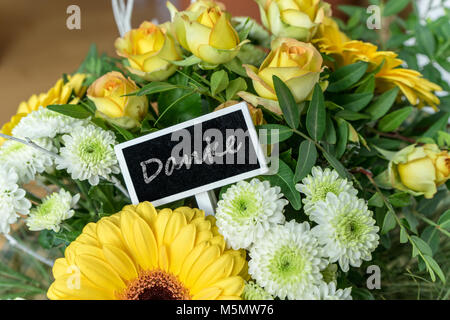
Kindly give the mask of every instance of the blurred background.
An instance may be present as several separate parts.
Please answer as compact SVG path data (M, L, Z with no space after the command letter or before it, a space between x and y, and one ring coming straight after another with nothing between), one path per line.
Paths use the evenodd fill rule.
M28 99L31 95L47 91L63 73L70 73L76 70L84 58L88 51L90 44L96 43L100 52L104 52L115 56L113 43L118 34L114 20L110 0L0 0L0 96L2 102L0 108L0 125L8 121L15 112L20 102ZM161 23L169 19L169 13L165 6L166 0L135 0L132 25L137 26L144 20L151 20L157 17ZM229 11L234 15L248 15L259 20L259 13L256 3L252 0L224 0ZM67 7L73 4L79 5L81 12L81 30L70 30L66 27ZM184 8L189 4L190 0L172 0L173 4L180 8ZM366 1L340 0L342 1L328 1L343 4L362 3Z

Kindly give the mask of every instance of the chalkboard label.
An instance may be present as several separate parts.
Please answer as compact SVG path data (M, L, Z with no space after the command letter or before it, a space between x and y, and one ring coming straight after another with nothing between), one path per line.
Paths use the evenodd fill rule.
M137 204L143 201L150 201L156 206L162 205L259 175L267 173L268 168L247 106L245 102L158 131L117 145L115 149L124 178L133 204Z

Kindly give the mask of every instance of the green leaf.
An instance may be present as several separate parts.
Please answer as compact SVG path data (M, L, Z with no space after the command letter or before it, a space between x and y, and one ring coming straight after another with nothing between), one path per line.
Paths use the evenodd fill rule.
M399 91L399 87L395 87L379 96L378 99L373 102L366 110L366 112L370 115L372 120L376 120L380 118L386 114L390 109L395 101Z
M320 85L316 84L314 88L312 99L309 105L307 113L306 124L307 130L310 136L316 141L320 141L322 138L325 131L326 125L326 113L323 93Z
M248 77L248 76L245 69L242 65L242 64L241 60L237 57L232 60L224 64L223 64L228 70L233 72L237 74L242 77Z
M85 119L93 116L93 114L80 105L67 104L64 104L60 105L50 105L47 107L48 109L59 113L73 118L80 119Z
M226 99L229 100L233 100L236 96L237 93L241 91L245 91L247 89L247 85L246 81L242 78L240 77L241 78L237 78L231 81L230 82L226 90Z
M408 241L407 232L406 228L402 227L401 226L400 233L400 243L407 243Z
M359 84L358 88L355 91L355 93L373 93L375 89L375 76L372 74L370 74L362 79Z
M347 122L343 119L337 118L337 126L338 138L336 146L335 153L336 157L339 159L342 157L345 152L348 140L349 131L349 127Z
M404 9L405 9L408 4L409 4L410 0L389 0L386 4L383 10L383 16L387 17L388 16L394 15L400 12Z
M282 192L289 201L292 206L295 210L299 210L301 207L301 200L300 193L295 189L294 176L293 172L286 163L279 159L279 166L277 174L264 176L262 178L270 182L272 186L279 186Z
M337 138L336 131L332 120L330 116L327 116L326 123L326 127L325 134L324 138L326 142L333 145L336 144Z
M287 86L281 79L274 75L273 78L274 85L280 106L287 123L291 128L296 129L298 128L300 120L300 111L296 102L290 90Z
M433 57L435 51L436 45L435 39L433 34L429 28L425 26L423 26L419 23L417 23L415 29L415 31L416 39L420 48L431 58Z
M128 141L134 139L134 135L130 132L127 130L116 125L111 123L110 125L126 140L124 141Z
M257 127L261 143L267 144L271 144L278 143L284 141L288 139L292 136L293 132L294 131L290 128L282 125L274 124L264 124L266 125L261 125ZM273 137L276 131L273 130L278 130L278 140L273 141ZM259 130L261 129L266 129L264 130Z
M142 87L139 91L128 94L131 95L135 95L139 96L148 95L156 93L167 92L165 91L173 90L178 88L178 86L167 82L152 82Z
M421 136L426 137L431 137L431 138L436 136L440 130L445 130L446 126L447 126L449 117L450 117L450 113L439 112L442 114L441 118L440 118L430 126L426 132Z
M213 73L211 77L211 92L214 96L221 92L227 88L229 84L229 80L227 72L223 70L221 70Z
M362 92L364 93L338 94L329 95L333 100L337 104L341 106L345 109L352 111L357 112L365 108L369 104L373 97L373 92Z
M432 250L434 256L438 251L440 244L440 233L436 227L430 225L425 228L422 233L421 236L422 239L429 244L429 245Z
M391 132L397 129L409 116L413 110L415 108L411 107L405 107L403 108L388 114L381 119L378 125L378 129L383 132Z
M384 202L381 195L380 196L379 192L376 192L368 201L368 205L371 206L381 208L384 206Z
M364 62L358 62L353 64L342 67L337 70L331 74L329 79L330 83L326 91L333 92L339 92L348 89L358 81L360 80L367 70L368 64Z
M450 209L449 209L441 215L437 223L439 224L441 228L448 230L450 230Z
M179 61L170 61L172 64L185 67L199 64L202 60L194 55L191 55L191 56L183 60Z
M411 203L411 196L409 193L403 192L399 192L401 193L396 193L389 196L388 199L391 204L395 207L405 207L410 205Z
M430 267L438 276L443 283L446 283L446 278L442 270L438 264L431 256L427 255L423 256Z
M394 215L395 214L390 211L388 211L385 216L382 227L381 234L386 234L390 231L394 229L396 225L396 220Z
M339 160L338 160L333 156L329 153L325 151L323 154L326 159L330 164L338 173L342 178L350 179L351 178L348 172Z
M301 180L305 177L310 173L312 168L316 162L318 156L315 144L309 140L305 140L300 144L299 149L299 153L294 178L294 182L297 182Z
M365 114L359 113L349 110L343 110L336 113L336 116L349 121L355 121L363 119L367 119L371 118L369 116Z
M425 241L418 237L414 235L410 237L414 243L417 247L420 252L424 255L432 256L432 251L430 247ZM418 252L414 252L415 255L412 257L417 256Z

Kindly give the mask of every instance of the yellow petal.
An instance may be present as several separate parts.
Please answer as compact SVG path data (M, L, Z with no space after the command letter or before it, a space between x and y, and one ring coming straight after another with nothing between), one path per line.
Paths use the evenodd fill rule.
M163 245L163 246L160 247L159 252L159 265L160 269L167 272L168 270L169 272L169 260L168 256L167 247Z
M187 287L192 287L200 276L201 276L205 269L212 263L219 258L221 253L219 247L215 246L211 246L202 252L202 253L194 263L186 280Z
M222 13L219 19L212 29L209 41L209 45L217 49L222 49L227 50L234 49L239 43L239 38L236 32L228 20L228 19L224 13Z
M102 288L93 285L83 277L80 278L79 287L75 285L76 281L73 280L74 275L67 275L58 278L50 287L48 291L48 296L50 299L77 300L111 300L116 299L114 292L105 290Z
M100 242L103 246L106 245L112 245L123 250L126 250L126 246L125 246L121 231L119 227L113 223L111 219L101 219L97 224L97 230L98 238Z
M179 276L180 280L184 282L187 278L192 268L194 263L197 261L200 256L206 249L209 245L209 244L210 243L204 242L200 244L195 246L194 248L188 255L185 259L182 266Z
M172 213L167 224L164 234L164 238L163 243L166 245L170 245L170 244L176 236L182 227L186 225L186 220L185 216L181 213L177 212L172 212Z
M142 218L150 225L148 226L153 226L154 223L157 217L157 212L153 205L149 202L143 202L138 205L137 205L135 209L136 211L140 216Z
M212 288L208 288L204 289L192 297L192 300L214 300L221 295L222 291L220 288L214 287Z
M161 246L163 243L164 233L171 214L172 214L172 210L168 209L162 209L158 214L155 224L153 228L157 242L158 246Z
M189 224L182 228L176 237L170 245L169 248L170 272L176 275L178 275L182 267L183 262L186 257L192 250L194 246L196 233L195 226Z
M126 281L132 280L138 277L138 273L133 261L131 259L124 251L112 245L105 244L103 248L103 253L106 260L113 269L118 273L120 277Z
M106 262L100 259L93 256L87 255L77 256L75 259L76 265L79 267L82 274L84 276L91 282L96 284L96 286L103 288L107 291L116 292L124 289L126 286L122 279L119 276Z
M152 269L158 265L158 247L153 233L149 226L140 218L134 220L134 241L136 245L138 257L137 258L140 265L144 270Z
M243 279L239 276L232 276L234 277L229 277L221 280L215 283L214 282L214 287L218 287L222 289L223 290L222 295L231 296L236 296L240 297L244 289L245 285L245 283Z
M212 285L216 282L229 276L233 268L234 261L232 256L228 254L223 255L215 261L203 271L201 277L200 276L194 285L190 290L191 293L195 295L197 293L203 288L208 287Z

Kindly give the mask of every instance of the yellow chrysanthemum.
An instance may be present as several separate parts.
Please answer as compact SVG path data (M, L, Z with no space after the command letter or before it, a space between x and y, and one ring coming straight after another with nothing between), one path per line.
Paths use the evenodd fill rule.
M397 86L406 97L411 104L420 107L427 105L431 106L435 108L440 102L438 98L433 92L442 90L442 88L422 77L422 73L409 69L401 68L403 61L397 58L397 54L391 51L379 51L376 45L362 41L350 40L344 33L340 31L336 22L330 18L325 17L323 24L319 27L319 31L314 42L319 48L321 52L333 56L336 61L338 66L344 66L359 61L364 61L370 63L369 71L376 69L384 62L382 67L375 76L378 91L383 92Z
M72 76L68 75L68 82L64 84L64 82L62 78L58 80L54 86L46 93L42 93L38 95L33 95L26 101L21 102L18 108L16 115L12 117L11 121L5 124L0 131L2 133L9 135L11 135L12 130L20 121L24 117L33 111L38 110L41 106L45 108L50 105L57 104L76 104L85 93L87 88L82 85L87 75L83 74L76 74ZM5 142L5 138L0 138L0 146ZM72 95L72 92L75 97L69 102Z
M11 136L13 128L19 123L22 118L26 116L27 115L23 113L19 113L15 115L14 115L8 123L4 124L0 131L0 133L6 134ZM0 137L0 146L4 144L3 143L7 140L4 138Z
M76 104L86 91L86 87L82 85L86 77L86 74L76 74L72 76L68 75L68 82L64 83L63 78L59 79L56 83L47 93L43 93L39 95L32 95L29 100L21 103L18 108L18 113L25 113L27 114L31 112L39 109L39 107L47 107L48 105L59 104ZM76 97L69 102L72 92Z
M215 299L239 299L244 289L244 278L247 274L247 264L244 251L226 250L224 238L218 233L214 217L205 215L201 210L182 207L175 210L165 209L158 211L148 201L135 206L126 206L121 212L87 225L80 236L66 248L65 258L56 259L53 269L55 281L50 287L47 294L50 299L127 299L131 300L192 299L196 300Z

